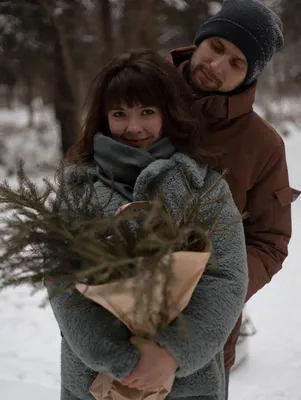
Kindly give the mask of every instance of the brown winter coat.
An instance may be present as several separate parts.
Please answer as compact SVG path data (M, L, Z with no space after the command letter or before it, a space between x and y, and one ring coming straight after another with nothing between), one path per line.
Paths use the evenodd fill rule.
M230 170L226 177L236 204L240 212L248 212L248 217L244 223L248 258L249 284L246 301L270 281L273 276L280 270L288 252L288 245L291 235L291 204L298 196L299 192L290 188L289 184L284 144L277 132L253 111L252 107L255 99L256 82L249 89L237 95L211 94L196 95L196 103L199 114L202 135L202 149L215 157L208 157L208 161L219 173L224 169ZM196 46L190 46L172 51L169 56L169 61L175 65L181 72L195 50ZM225 347L225 364L226 370L230 370L235 360L235 346L239 333L241 322L241 318L236 325Z

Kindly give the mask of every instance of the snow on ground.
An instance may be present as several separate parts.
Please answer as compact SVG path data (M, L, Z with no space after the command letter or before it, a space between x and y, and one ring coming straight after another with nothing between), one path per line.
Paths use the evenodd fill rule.
M250 354L246 362L232 372L230 383L230 400L301 400L301 382L300 378L301 364L301 315L299 311L301 287L301 254L299 250L301 231L301 199L293 205L293 236L290 246L290 254L282 270L265 289L258 294L249 302L248 309L259 333L250 339ZM39 307L46 293L40 292L31 297L29 288L24 287L2 291L0 297L0 400L59 400L59 388L60 384L59 371L60 336L55 320L49 307L43 308ZM301 189L301 165L300 161L301 135L297 132L288 139L286 144L291 186Z
M0 323L1 327L0 332L0 377L1 381L0 388L0 398L3 400L11 400L10 397L3 397L2 392L2 381L10 382L15 381L30 384L37 384L51 388L55 388L59 387L59 341L60 335L49 306L45 309L40 307L45 296L45 293L39 292L33 296L27 287L4 290L0 295Z
M1 381L1 389L0 393L1 395L1 399L18 400L22 399L27 400L59 400L59 395L58 391L41 386L37 386L36 384L24 383L24 382L16 384L16 382L12 381Z

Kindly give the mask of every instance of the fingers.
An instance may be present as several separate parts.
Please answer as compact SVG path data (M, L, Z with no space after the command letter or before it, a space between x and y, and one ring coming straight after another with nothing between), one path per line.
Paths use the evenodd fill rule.
M121 385L129 386L133 384L133 383L137 381L136 370L134 370L132 374L131 374L121 382L123 384Z
M158 387L156 384L152 383L148 383L142 380L137 380L132 383L133 384L126 385L130 388L134 388L138 390L145 391L149 391L154 392L158 391Z
M121 382L122 384L131 388L138 388L143 386L152 387L156 387L156 386L155 382L151 379L150 379L149 375L145 374L139 374L139 370L138 373L137 374L135 370L134 373L133 373Z
M126 384L124 385L127 386L130 388L135 388L139 389L141 387L141 383L140 385L138 380L135 380L131 382L132 383Z
M136 373L136 370L129 376L122 381L121 384L130 388L135 388L139 390L157 390L157 388L161 385L156 381L158 380L151 377L146 373L144 374L139 373L139 372L138 368Z
M143 370L140 365L139 362L137 366L132 373L121 382L124 385L130 387L136 382L141 380L141 377L143 377Z
M140 349L145 345L150 344L148 343L153 343L147 340L142 338L136 337L135 338L134 336L130 338L130 343L134 345Z

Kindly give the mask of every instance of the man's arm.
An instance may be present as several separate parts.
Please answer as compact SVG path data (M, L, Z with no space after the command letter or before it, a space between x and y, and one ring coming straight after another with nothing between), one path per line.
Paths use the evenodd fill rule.
M285 259L288 253L288 245L291 235L291 204L298 196L301 193L289 187L289 183L284 144L282 140L272 155L268 160L257 180L255 185L248 193L247 211L249 215L244 224L246 238L249 276L249 283L246 301L271 280L273 276L280 270Z

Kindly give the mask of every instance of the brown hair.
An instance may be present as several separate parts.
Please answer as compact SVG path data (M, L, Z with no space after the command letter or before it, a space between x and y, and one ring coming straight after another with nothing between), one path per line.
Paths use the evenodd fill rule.
M163 117L163 135L168 136L177 149L197 158L194 144L199 133L198 123L194 109L194 101L191 89L172 65L156 53L150 50L134 50L115 58L108 66L101 70L94 80L86 101L83 118L82 135L79 139L70 149L67 154L67 161L74 162L81 160L87 160L93 156L93 136L99 132L105 135L110 135L107 117L107 113L110 109L117 108L123 103L130 107L134 105L155 106L161 110Z

